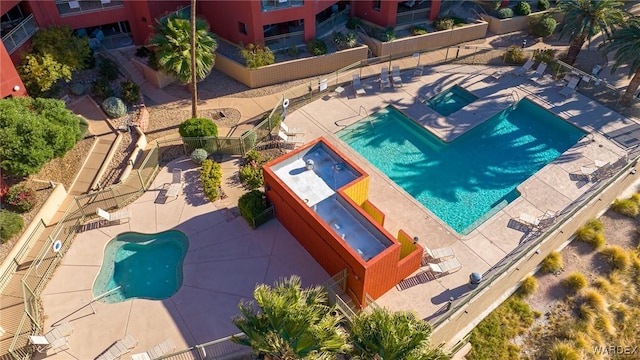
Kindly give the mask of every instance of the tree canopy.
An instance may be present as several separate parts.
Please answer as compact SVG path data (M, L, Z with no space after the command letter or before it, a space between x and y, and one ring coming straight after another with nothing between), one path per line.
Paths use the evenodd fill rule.
M628 65L628 75L632 78L622 98L622 104L629 105L634 95L640 86L640 17L636 16L628 20L625 25L615 30L612 34L608 42L602 44L601 49L606 55L614 51L614 64L611 69L612 74L621 66Z
M0 99L0 153L0 167L9 174L13 176L25 176L37 173L45 163L55 158L63 156L68 150L72 149L81 137L79 118L67 109L63 101L51 99L22 97L16 98Z

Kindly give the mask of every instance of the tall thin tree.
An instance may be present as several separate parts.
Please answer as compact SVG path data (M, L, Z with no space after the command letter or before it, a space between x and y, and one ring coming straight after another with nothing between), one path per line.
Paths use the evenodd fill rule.
M192 96L192 118L197 118L197 104L198 100L197 91L197 78L195 68L196 70L196 0L191 0L191 74Z

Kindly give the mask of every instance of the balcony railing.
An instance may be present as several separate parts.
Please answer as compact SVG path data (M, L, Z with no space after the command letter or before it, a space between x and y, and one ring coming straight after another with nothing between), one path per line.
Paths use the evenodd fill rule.
M123 0L82 0L84 1L76 0L56 0L56 5L61 16L66 16L82 14L112 9L115 8L123 7Z
M316 37L320 38L326 36L332 32L338 27L346 23L349 15L349 9L345 9L332 15L331 17L324 21L320 22L316 24Z
M286 8L304 6L304 0L262 0L262 11L264 12L282 9Z
M39 29L38 25L35 19L33 13L28 16L7 34L1 38L9 54L11 54L19 48L23 44L33 36Z
M272 50L276 50L287 49L292 46L304 45L304 31L298 31L264 38L264 42L265 46Z
M429 19L430 8L423 8L415 10L400 12L397 13L396 21L396 25L404 25L416 23L425 22Z

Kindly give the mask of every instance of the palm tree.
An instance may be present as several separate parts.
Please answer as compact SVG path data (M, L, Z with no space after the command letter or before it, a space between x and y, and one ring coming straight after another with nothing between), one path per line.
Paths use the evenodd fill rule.
M626 90L621 99L623 105L630 105L634 95L640 86L640 17L636 16L628 20L625 26L618 29L614 30L608 42L601 45L601 49L606 55L615 51L614 58L615 62L611 69L612 73L616 71L621 65L629 65L629 77L633 76Z
M356 359L403 360L441 360L451 358L438 348L430 348L427 343L432 331L431 325L424 321L417 319L412 312L391 312L383 308L377 308L372 311L360 313L353 321L350 338L353 346L353 353Z
M191 0L191 18L190 16L191 25L190 43L191 69L195 69L197 65L196 56L196 23L197 19L196 14L196 0ZM197 76L195 71L191 71L192 97L192 118L197 118L197 103L198 99L197 94Z
M614 0L563 0L557 4L557 11L564 13L564 18L562 22L562 29L559 36L562 38L568 35L571 42L567 56L566 61L570 66L574 64L582 47L587 40L590 42L593 37L603 31L608 39L610 35L613 27L623 22L626 12L620 8L624 5L622 2Z
M242 301L239 305L241 315L232 319L233 324L244 333L245 337L233 337L231 341L251 347L256 354L263 354L273 359L287 360L302 359L330 359L335 358L336 354L346 353L349 349L346 333L339 325L342 318L334 313L333 308L328 304L325 290L321 286L305 289L301 289L301 281L299 277L294 275L287 279L282 279L274 284L273 288L264 284L258 285L254 291L254 301L248 302Z
M217 48L216 36L209 31L209 25L205 20L198 18L193 22L188 18L177 15L173 15L158 21L155 33L149 44L155 46L159 65L166 72L185 84L191 83L193 92L192 99L192 117L197 118L197 95L196 82L204 79L214 67L215 57L214 53ZM191 17L196 9L193 3ZM195 27L195 31L192 30L192 22ZM196 46L191 46L195 40ZM191 68L195 68L195 72L192 72ZM195 34L192 39L191 33Z

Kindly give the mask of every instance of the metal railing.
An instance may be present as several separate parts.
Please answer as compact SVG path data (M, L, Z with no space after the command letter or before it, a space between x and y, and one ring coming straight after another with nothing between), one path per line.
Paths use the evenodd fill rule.
M321 38L333 32L338 27L346 23L349 16L349 9L344 9L340 11L333 14L327 19L321 22L316 23L316 37Z
M408 11L398 12L396 16L396 25L407 25L417 23L424 23L429 20L430 8L423 8L415 10Z
M19 47L31 38L39 29L39 27L35 19L33 14L30 14L14 28L2 37L2 41L7 50L8 53L11 54L16 51Z
M304 5L304 0L262 0L261 3L262 7L262 11L264 12L283 9L293 7L298 7Z
M123 7L123 0L109 0L91 1L69 0L56 0L56 5L60 16L68 16L77 15L101 11L108 10L115 8L119 8Z
M264 46L272 50L276 50L287 49L290 47L295 46L304 45L304 31L297 31L284 34L266 37L264 39Z
M246 220L248 221L250 226L255 230L257 228L261 225L274 218L275 218L275 209L272 205L260 214L252 218Z

